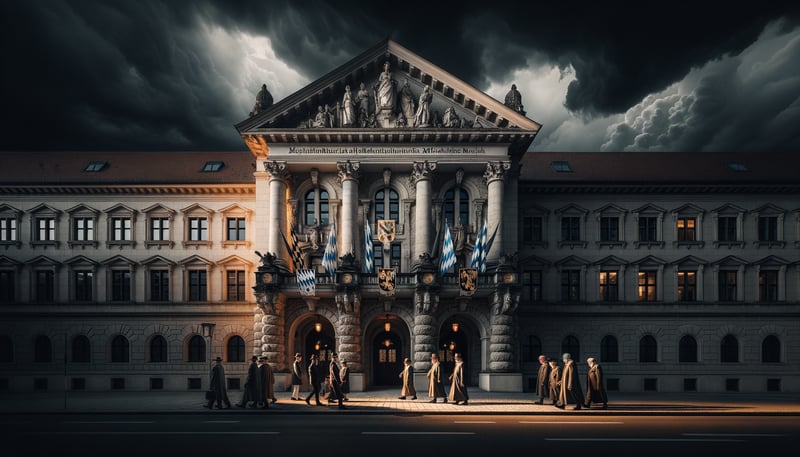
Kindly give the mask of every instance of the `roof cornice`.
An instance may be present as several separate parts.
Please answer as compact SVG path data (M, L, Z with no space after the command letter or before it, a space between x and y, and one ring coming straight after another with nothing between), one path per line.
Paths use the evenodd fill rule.
M203 194L207 195L220 194L234 195L255 194L255 184L205 184L187 185L183 184L167 185L148 185L144 184L134 185L107 185L0 185L0 194L7 195L22 195L26 194L37 195L47 194L64 195L127 194L145 195L194 194Z

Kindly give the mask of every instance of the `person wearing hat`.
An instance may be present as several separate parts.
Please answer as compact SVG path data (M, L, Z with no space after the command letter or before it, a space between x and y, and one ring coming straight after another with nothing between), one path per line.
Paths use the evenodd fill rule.
M300 395L300 387L302 383L302 355L296 352L294 361L292 367L291 381L292 389L292 393L291 400L301 400Z
M431 368L427 371L427 376L429 380L429 391L428 395L433 398L428 402L432 403L436 403L436 399L439 397L443 397L443 403L447 403L447 397L444 386L441 379L441 368L438 354L432 352L431 357Z
M350 392L349 383L349 376L350 372L346 360L342 360L341 363L340 377L341 379L341 392L343 396L343 401L349 401L349 398L347 398L347 394Z
M231 404L226 392L224 368L222 365L222 357L216 357L215 364L212 368L210 375L209 390L214 394L209 396L207 404L202 405L210 410L215 402L218 409L223 409L222 404L225 403L225 409L231 408Z
M537 385L536 389L538 400L534 402L535 404L542 405L544 398L549 395L550 370L550 366L547 362L547 357L544 355L538 355L538 361L540 365L537 376Z
M547 362L550 368L549 381L549 397L552 401L552 405L558 407L559 396L560 392L561 374L561 368L558 364L558 362L555 358L547 357Z
M343 400L344 396L341 390L342 383L341 376L341 369L339 365L338 354L334 353L331 356L331 361L329 365L329 375L330 379L331 395L335 397L338 403L338 409L344 409Z
M604 385L604 381L602 368L595 358L590 357L586 360L589 367L587 375L587 390L584 402L584 407L591 408L592 402L598 403L602 403L602 408L607 410L608 397Z
M468 405L469 396L467 391L466 384L463 361L463 360L459 352L454 354L455 365L452 374L448 377L452 381L448 399L452 402L457 405L461 402L464 405Z
M259 375L261 382L261 396L262 400L261 409L269 409L269 403L275 403L276 399L274 396L274 373L265 356L260 358L260 359L261 364L259 367Z
M257 396L256 391L256 378L258 373L257 356L252 356L250 365L248 369L247 375L244 387L244 393L240 403L236 404L237 407L246 408L250 402L253 402L253 407L256 407L256 400Z
M580 383L577 366L569 353L564 353L562 359L565 363L562 371L559 401L559 407L563 409L569 404L574 404L574 410L580 410L584 400L583 392Z
M320 400L320 386L323 380L324 375L320 366L318 356L317 354L311 354L310 361L308 368L307 367L309 382L312 390L305 399L305 402L310 406L310 399L314 396L316 400L316 405L321 406L322 404Z
M414 384L414 370L410 360L407 356L404 360L404 370L398 375L402 380L402 385L401 394L398 398L402 400L405 400L407 396L412 396L411 400L416 400L417 396Z

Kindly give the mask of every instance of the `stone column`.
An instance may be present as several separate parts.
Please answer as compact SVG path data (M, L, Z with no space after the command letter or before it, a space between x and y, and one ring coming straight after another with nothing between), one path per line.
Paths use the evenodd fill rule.
M269 174L269 210L268 233L268 244L267 248L269 252L274 254L278 257L283 257L279 254L284 251L283 244L281 237L281 231L285 224L286 187L289 176L286 162L272 161L264 163L266 170Z
M338 176L338 181L342 186L342 191L343 195L342 202L341 227L339 233L341 239L342 255L349 253L355 254L357 222L358 196L359 162L345 161L347 162L337 162Z
M430 359L431 354L438 352L438 343L439 323L437 318L431 313L422 312L417 310L414 316L414 326L413 330L414 336L413 355L415 375L420 373L424 375L431 366Z
M347 360L351 372L362 372L363 369L361 357L362 353L361 342L361 327L360 316L358 312L348 312L340 311L337 326L338 342L337 346L340 360Z
M491 331L489 341L489 351L490 355L489 370L493 372L511 372L514 368L513 364L514 344L514 333L515 315L493 312L491 316Z
M493 243L487 255L487 264L497 263L501 254L505 251L503 243L503 236L504 232L503 223L504 189L506 172L510 169L510 163L506 161L495 161L488 162L483 176L488 188L487 219L487 237L491 237L493 233L495 234Z
M433 174L437 166L436 162L423 161L423 162L413 162L413 169L410 178L416 189L415 218L415 229L414 254L413 261L417 261L420 255L424 253L431 254L432 243L431 242L431 210L432 188L432 180Z
M255 319L254 332L254 338L257 348L256 355L264 355L275 371L284 371L288 370L288 366L286 362L285 333L285 305L286 297L281 293L273 306L272 312L265 312L257 307L254 312Z

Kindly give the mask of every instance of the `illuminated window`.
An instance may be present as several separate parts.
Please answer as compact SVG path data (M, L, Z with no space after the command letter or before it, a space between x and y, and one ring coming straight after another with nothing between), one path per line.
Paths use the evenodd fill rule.
M614 271L602 271L599 273L600 291L600 301L618 301L618 272Z
M111 222L112 226L111 239L113 241L131 241L131 232L132 222L130 218L126 218L114 217Z
M73 239L76 241L94 241L94 218L89 218L79 217L74 219L73 220Z
M152 217L150 220L150 241L169 241L170 237L169 231L170 229L170 219L167 217Z
M696 218L678 218L676 224L677 222L677 241L696 241Z
M18 241L17 224L17 219L4 217L5 218L0 218L0 242Z
M657 298L656 290L657 284L657 272L653 271L640 271L638 274L638 301L655 301Z
M36 218L36 241L55 241L55 218L44 217L42 218Z

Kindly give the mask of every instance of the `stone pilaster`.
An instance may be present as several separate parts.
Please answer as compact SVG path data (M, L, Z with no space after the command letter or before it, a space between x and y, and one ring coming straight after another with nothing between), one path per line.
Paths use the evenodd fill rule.
M268 233L268 252L273 253L277 257L281 257L280 253L284 251L282 248L281 231L285 224L285 200L286 188L289 177L286 162L278 161L269 161L264 164L266 170L269 174L269 210Z
M414 370L422 374L431 367L430 359L431 354L437 352L438 348L439 321L433 314L422 312L418 310L414 316L414 349Z
M437 162L422 161L424 162L414 162L410 179L416 190L415 215L415 220L414 260L424 253L430 254L431 246L431 216L432 182L433 174L437 167Z
M489 367L490 371L495 372L509 372L513 371L513 367L514 340L513 333L515 322L515 316L508 314L498 314L492 313L491 320L491 328L489 344L489 350L490 354Z
M288 370L285 353L285 296L281 295L280 299L275 303L272 312L264 312L260 310L256 310L256 317L261 316L261 354L265 356L275 371L284 371ZM259 334L257 327L254 338Z
M358 201L358 186L360 171L360 162L355 162L348 161L344 162L337 162L338 176L337 180L342 186L343 195L341 221L341 229L340 233L342 250L342 254L355 253L355 241L354 234L356 234Z
M340 312L338 320L337 333L339 335L338 348L339 359L348 361L348 366L352 372L360 372L363 370L361 356L362 352L361 343L361 325L359 313L355 312Z
M487 221L488 236L491 237L494 232L494 239L487 256L487 263L494 264L499 260L500 255L504 252L503 237L504 233L503 220L504 194L505 179L506 173L510 168L510 163L506 161L493 161L487 163L486 169L483 176L488 188Z

